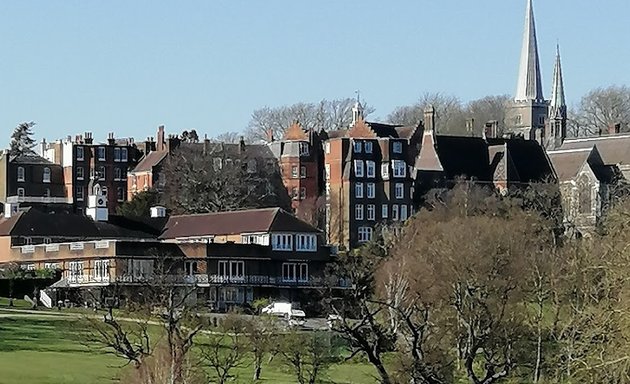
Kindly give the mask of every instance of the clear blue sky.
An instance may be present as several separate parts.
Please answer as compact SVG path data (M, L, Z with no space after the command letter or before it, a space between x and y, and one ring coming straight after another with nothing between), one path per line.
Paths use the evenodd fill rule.
M169 1L27 1L0 1L0 124L3 134L0 144L7 144L10 131L21 121L35 121L37 137L57 138L92 130L96 139L104 139L109 131L139 139L155 135L156 125L165 124L169 133L195 128L201 135L243 130L255 108L352 96L355 89L360 89L364 99L377 109L373 118L384 118L395 106L413 103L422 93L438 91L459 96L464 101L492 94L514 94L525 11L525 0L365 0ZM534 0L545 91L548 97L556 40L561 44L567 96L572 104L591 88L613 84L630 84L629 0Z

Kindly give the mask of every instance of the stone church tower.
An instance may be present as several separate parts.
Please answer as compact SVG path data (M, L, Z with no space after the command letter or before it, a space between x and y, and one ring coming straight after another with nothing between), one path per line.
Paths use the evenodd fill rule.
M548 116L548 102L544 99L537 43L537 39L533 9L532 0L527 0L527 6L522 48L516 94L506 113L506 127L508 132L529 139L537 140L542 143L545 135L545 123Z

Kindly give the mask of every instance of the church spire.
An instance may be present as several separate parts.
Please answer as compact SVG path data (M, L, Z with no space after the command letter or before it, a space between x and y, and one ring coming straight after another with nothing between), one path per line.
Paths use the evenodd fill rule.
M355 104L352 109L352 120L351 127L354 127L359 120L363 120L364 118L364 109L360 102L360 92L361 91L357 90L355 92L357 96Z
M536 101L540 102L544 101L538 52L535 24L533 9L532 0L527 0L527 6L520 65L515 101Z
M553 75L553 80L549 110L549 117L561 119L566 117L566 106L564 88L559 45L557 45L556 58Z

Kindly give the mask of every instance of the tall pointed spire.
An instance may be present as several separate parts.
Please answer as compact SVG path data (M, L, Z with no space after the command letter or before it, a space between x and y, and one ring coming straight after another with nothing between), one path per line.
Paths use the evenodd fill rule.
M553 80L550 103L549 106L549 118L566 118L566 105L564 88L559 45L557 45L556 58L553 75Z
M364 109L360 102L360 92L361 91L357 90L355 92L357 95L356 101L354 106L352 109L352 118L351 127L353 127L358 121L363 119Z
M540 102L544 101L538 52L535 24L533 9L532 0L527 0L527 7L522 49L517 89L515 97L515 101L526 101L531 100Z

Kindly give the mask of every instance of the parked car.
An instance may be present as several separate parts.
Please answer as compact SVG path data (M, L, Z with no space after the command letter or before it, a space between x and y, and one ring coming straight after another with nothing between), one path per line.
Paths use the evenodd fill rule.
M303 325L305 321L306 315L304 311L298 309L294 309L291 303L283 302L275 302L261 309L261 313L264 314L281 317L287 320L288 324L294 326L299 325Z

